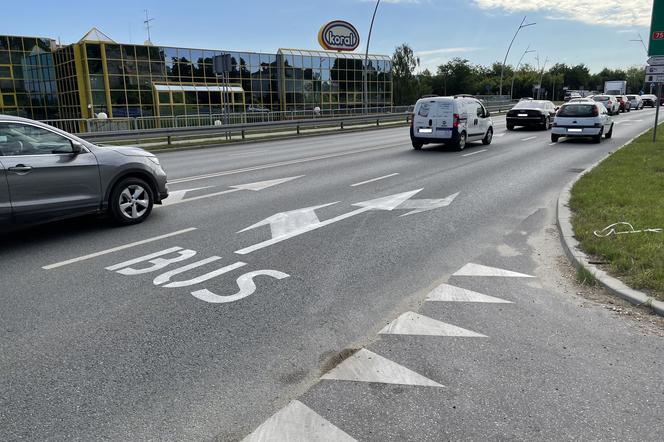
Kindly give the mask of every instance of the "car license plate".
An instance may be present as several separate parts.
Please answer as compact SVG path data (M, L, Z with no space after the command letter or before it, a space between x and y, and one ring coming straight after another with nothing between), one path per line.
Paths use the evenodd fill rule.
M583 129L577 128L568 128L567 131L570 132L575 133L579 133L583 131Z
M527 114L518 114L519 117L526 117L529 115Z
M431 133L434 131L430 128L420 128L419 130L418 128L418 133Z

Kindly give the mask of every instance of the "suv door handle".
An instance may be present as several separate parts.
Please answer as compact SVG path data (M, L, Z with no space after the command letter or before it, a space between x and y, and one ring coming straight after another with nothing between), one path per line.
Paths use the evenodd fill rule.
M8 171L13 172L20 174L24 174L28 173L33 169L31 168L33 167L22 164L18 164L17 166L11 167L8 168Z

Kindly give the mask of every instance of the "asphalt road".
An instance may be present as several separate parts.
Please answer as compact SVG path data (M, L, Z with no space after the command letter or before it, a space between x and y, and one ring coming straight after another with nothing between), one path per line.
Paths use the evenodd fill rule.
M170 180L171 198L142 225L119 229L96 217L56 223L1 237L0 437L4 440L241 440L276 413L259 431L275 437L274 427L295 432L303 409L337 430L356 440L659 440L663 433L664 385L661 381L664 342L597 308L581 308L577 299L561 293L551 282L552 267L542 265L537 239L552 225L553 205L561 188L576 174L651 125L655 111L645 110L618 116L613 139L596 143L568 140L552 145L547 131L531 130L504 131L504 118L495 117L496 137L489 147L476 142L461 153L436 146L413 151L406 127L159 154ZM344 369L362 378L362 370L344 363L360 360L361 351L338 365L341 350L364 348L433 382L384 383L399 378L395 365L375 368L385 378L376 382L344 379ZM484 336L384 334L378 332L408 310ZM444 283L492 296L511 303L424 301L429 292ZM469 263L522 273L521 277L480 276L482 269ZM278 418L295 398L302 404L285 424Z

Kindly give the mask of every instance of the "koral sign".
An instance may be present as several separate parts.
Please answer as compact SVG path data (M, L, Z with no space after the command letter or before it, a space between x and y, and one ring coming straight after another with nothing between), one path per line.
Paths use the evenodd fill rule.
M353 25L345 21L339 20L335 20L323 25L320 30L318 36L319 43L324 49L340 51L353 51L359 46L359 34Z

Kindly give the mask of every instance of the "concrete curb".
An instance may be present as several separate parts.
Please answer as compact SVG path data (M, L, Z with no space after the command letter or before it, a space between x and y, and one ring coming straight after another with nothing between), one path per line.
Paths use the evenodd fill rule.
M574 236L571 220L572 215L569 205L572 188L580 178L600 164L606 157L591 166L564 187L559 196L557 204L557 222L564 251L567 257L576 268L584 268L592 274L602 286L615 295L633 304L648 306L658 315L664 316L664 302L656 300L645 293L631 288L619 280L589 262L588 256L580 249L579 243ZM617 151L630 144L637 138L647 132L649 129L644 131L616 149Z

